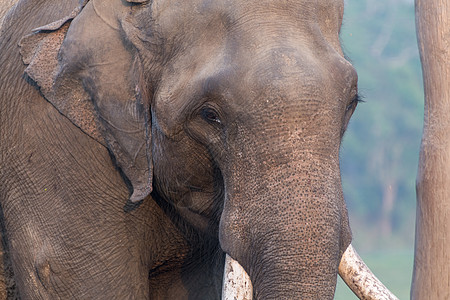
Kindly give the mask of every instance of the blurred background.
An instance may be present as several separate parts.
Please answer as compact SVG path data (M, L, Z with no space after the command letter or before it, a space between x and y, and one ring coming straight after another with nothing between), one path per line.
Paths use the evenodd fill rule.
M359 90L365 101L358 106L345 136L341 150L341 166L343 186L350 217L350 221L353 232L353 244L367 264L388 288L401 299L409 299L410 284L412 276L415 221L415 183L423 121L423 90L420 64L415 31L414 0L346 0L344 22L341 32L341 38L344 50L359 73ZM357 299L339 278L335 299Z

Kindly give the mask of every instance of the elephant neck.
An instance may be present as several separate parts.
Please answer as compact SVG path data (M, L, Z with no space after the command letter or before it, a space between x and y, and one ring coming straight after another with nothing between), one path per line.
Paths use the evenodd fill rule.
M154 262L150 269L149 274L150 286L158 291L151 291L152 295L159 295L161 299L177 299L182 298L203 299L217 299L221 293L225 253L221 250L217 236L201 231L180 215L179 210L170 200L165 200L158 192L155 188L151 194L151 198L144 201L153 201L162 211L165 221L162 223L168 223L177 231L174 233L182 239L172 245L178 250L171 249L172 255L168 258L161 262ZM173 243L173 233L167 237L167 241L162 241L162 243ZM162 286L160 282L168 282L167 286Z

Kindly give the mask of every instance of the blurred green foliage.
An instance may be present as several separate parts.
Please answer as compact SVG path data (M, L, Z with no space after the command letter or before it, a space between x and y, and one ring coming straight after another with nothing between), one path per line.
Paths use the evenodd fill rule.
M354 239L353 243L360 252L382 249L412 249L414 240L415 204L415 181L423 122L423 92L421 70L416 39L413 1L401 0L392 0L388 2L373 0L347 0L341 36L344 51L356 68L359 78L359 90L365 101L358 106L345 136L341 150L341 162L342 178Z

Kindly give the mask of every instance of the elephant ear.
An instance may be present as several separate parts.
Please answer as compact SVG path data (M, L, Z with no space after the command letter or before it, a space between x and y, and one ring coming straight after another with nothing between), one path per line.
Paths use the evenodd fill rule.
M111 5L117 5L118 9L109 9L103 14L99 14L92 1L82 4L68 17L37 29L34 33L23 38L20 43L21 52L28 76L35 81L44 97L57 109L84 132L103 145L107 146L131 191L130 201L135 202L142 200L152 192L152 169L149 97L143 76L143 72L138 55L124 41L121 37L119 22L113 23L120 11L128 8L119 1L110 1ZM103 3L96 1L100 8Z

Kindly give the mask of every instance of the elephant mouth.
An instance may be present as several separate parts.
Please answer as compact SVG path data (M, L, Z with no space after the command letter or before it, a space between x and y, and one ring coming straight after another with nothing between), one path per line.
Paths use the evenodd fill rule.
M362 260L355 250L352 245L349 245L342 257L339 267L339 274L344 281L355 294L360 299L377 300L375 299L398 300L398 298L389 291L376 277ZM224 271L224 278L222 296L222 300L252 300L253 296L253 289L251 281L248 275L241 265L227 254Z

